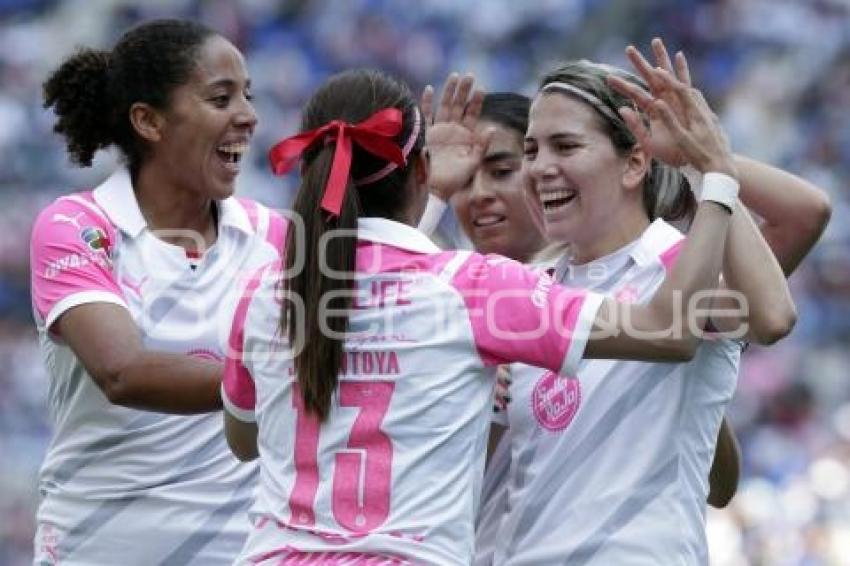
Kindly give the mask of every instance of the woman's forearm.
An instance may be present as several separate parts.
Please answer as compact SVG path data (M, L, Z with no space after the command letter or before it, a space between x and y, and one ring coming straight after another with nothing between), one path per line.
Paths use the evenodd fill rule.
M763 220L761 231L785 274L790 274L815 244L825 228L831 215L831 204L826 193L814 185L790 173L746 157L736 156L735 160L739 170L741 187L740 195L741 201Z

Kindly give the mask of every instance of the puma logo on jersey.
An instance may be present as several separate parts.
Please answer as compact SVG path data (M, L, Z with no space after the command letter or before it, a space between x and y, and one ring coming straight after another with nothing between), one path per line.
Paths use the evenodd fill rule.
M62 223L67 223L73 225L77 230L82 228L79 222L79 218L85 213L79 212L73 216L68 216L64 214L60 213L54 213L52 219L53 222Z

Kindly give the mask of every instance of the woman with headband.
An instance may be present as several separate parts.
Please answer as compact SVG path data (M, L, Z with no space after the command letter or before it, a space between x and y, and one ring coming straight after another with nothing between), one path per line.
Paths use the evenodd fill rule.
M710 468L724 408L734 392L742 341L722 338L702 342L692 362L652 364L596 359L581 365L577 373L557 375L549 370L515 364L507 414L510 430L510 470L504 481L508 493L502 517L484 517L476 564L708 564L704 520ZM533 103L525 146L526 169L543 207L546 236L567 246L555 266L556 281L589 289L636 304L649 302L678 260L682 234L657 216L663 210L688 208L676 205L679 174L669 166L689 165L676 131L647 113L659 98L666 101L684 124L691 120L693 104L710 113L699 92L691 88L685 58L679 53L674 69L660 40L652 44L662 71L653 68L631 47L627 54L650 87L621 70L584 61L567 64L547 74ZM828 219L828 204L820 191L794 176L746 159L736 158L744 204L752 204L767 220L764 230L773 254L740 202L736 203L726 244L723 286L738 294L715 300L714 308L735 309L735 298L750 311L711 317L710 328L760 343L772 343L786 334L794 323L794 310L784 279L814 244ZM713 501L722 503L734 489L734 469L730 490L723 494L723 477L713 488ZM734 457L734 446L723 448Z
M663 100L654 101L652 112L677 132L683 154L705 175L702 196L687 243L682 246L677 263L653 299L644 305L624 304L577 287L565 287L504 257L440 251L415 227L424 210L429 184L448 191L463 185L477 166L489 137L474 134L482 99L471 78L447 80L424 153L425 125L410 91L397 81L374 71L350 71L330 78L313 94L304 111L301 134L280 143L270 153L275 170L282 174L300 162L302 181L293 208L304 221L289 228L283 263L260 270L250 282L236 311L222 391L226 409L225 432L233 452L245 460L260 457L261 481L251 516L254 527L238 564L281 564L316 561L449 565L470 563L474 550L473 520L480 488L495 366L518 360L557 373L574 374L582 358L618 358L656 361L688 359L694 354L705 316L697 311L681 318L681 302L713 288L720 273L726 232L737 195L736 169L724 140L702 105L688 103L689 123L682 124Z

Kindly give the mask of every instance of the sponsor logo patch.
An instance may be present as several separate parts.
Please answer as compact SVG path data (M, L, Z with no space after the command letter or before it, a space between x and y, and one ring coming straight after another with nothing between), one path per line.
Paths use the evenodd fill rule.
M562 376L550 371L540 378L534 387L531 398L532 411L538 423L544 428L551 431L561 431L568 427L580 407L581 399L581 389L579 380L574 378Z

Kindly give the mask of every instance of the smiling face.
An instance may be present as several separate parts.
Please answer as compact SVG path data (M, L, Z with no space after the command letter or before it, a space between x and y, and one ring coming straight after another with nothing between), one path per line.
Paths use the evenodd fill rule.
M199 50L196 67L187 82L171 91L169 108L162 113L164 123L160 140L153 145L150 164L163 168L165 177L177 187L197 193L205 198L224 199L233 193L235 179L240 170L240 162L253 134L257 119L251 102L250 83L242 55L228 40L216 35L208 37Z
M625 190L624 181L629 165L629 158L618 155L610 139L603 129L602 119L594 109L586 103L562 93L553 92L540 94L532 104L529 126L524 145L526 170L543 204L546 233L549 240L571 244L573 252L586 259L594 259L615 250L622 237L620 226L626 217L641 214L640 190Z
M521 261L527 261L544 246L543 236L533 219L524 195L526 179L522 171L522 133L493 122L481 121L477 127L479 133L489 128L494 128L495 132L480 166L469 186L453 195L451 203L464 231L479 253L496 253Z

